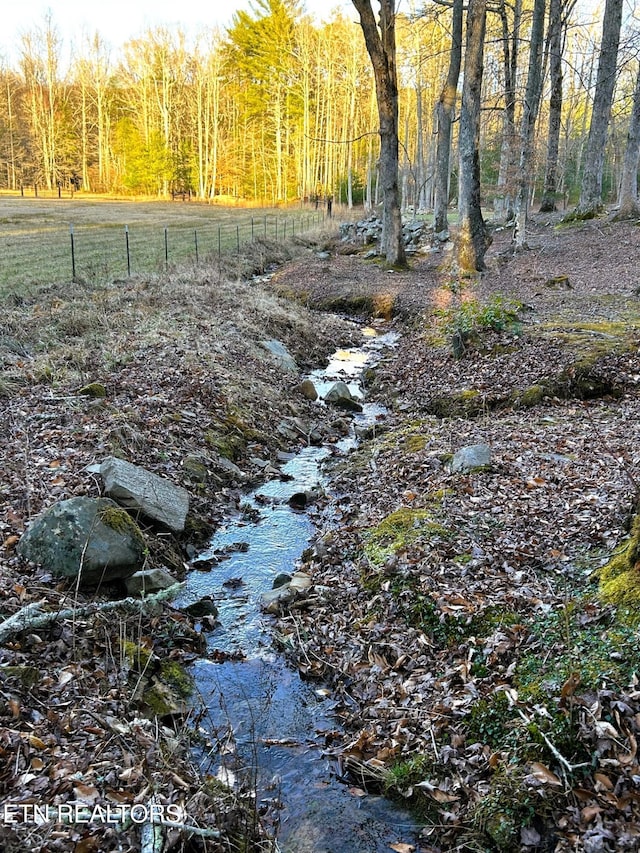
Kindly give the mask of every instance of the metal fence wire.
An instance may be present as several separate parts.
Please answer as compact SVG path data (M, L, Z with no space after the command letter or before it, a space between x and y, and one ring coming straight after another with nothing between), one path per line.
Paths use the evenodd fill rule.
M242 246L260 239L283 241L323 224L324 212L303 210L295 213L248 216L228 222L216 222L191 224L180 222L163 227L156 221L148 224L138 221L130 225L112 224L71 224L67 226L49 225L38 231L26 230L5 235L0 232L0 284L12 288L71 280L101 283L140 274L162 274L178 266L223 263L228 270L236 255L240 262Z
M260 238L267 240L284 241L320 224L324 218L321 212L309 212L296 215L266 215L238 223L225 225L221 223L193 228L183 224L167 226L163 229L125 226L84 226L80 229L69 226L69 260L72 279L108 279L124 275L130 276L137 273L166 272L172 267L192 263L221 261L223 254L240 254L243 246Z

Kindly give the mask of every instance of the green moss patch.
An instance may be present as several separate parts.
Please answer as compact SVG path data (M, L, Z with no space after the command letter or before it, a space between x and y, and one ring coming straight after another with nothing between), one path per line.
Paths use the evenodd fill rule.
M600 598L605 602L627 611L627 615L633 621L640 621L640 514L634 520L629 538L617 549L607 564L598 571Z
M375 527L368 530L364 535L365 543L365 554L372 566L382 566L388 557L398 553L417 540L426 536L448 534L448 530L434 520L432 511L427 509L408 507L402 507L386 517Z

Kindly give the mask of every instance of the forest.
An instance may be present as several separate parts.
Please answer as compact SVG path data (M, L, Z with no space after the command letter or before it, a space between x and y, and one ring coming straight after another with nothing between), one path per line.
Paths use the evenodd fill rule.
M190 41L181 31L157 26L130 39L117 56L97 32L75 48L67 63L67 46L52 14L21 36L13 66L5 62L0 69L0 188L54 190L59 186L93 192L165 197L185 192L201 200L229 199L273 205L330 193L341 203L372 205L381 200L377 171L379 147L374 76L357 16L335 12L326 22L315 22L296 0L256 0L250 12L237 12L226 29L203 32ZM577 201L593 104L601 36L602 11L581 0L554 0L547 11L540 50L541 88L532 147L531 200L546 198L566 206ZM449 97L454 150L458 136L459 98L450 98L452 45L456 38L455 3L413 3L395 17L399 102L400 183L403 208L432 209L434 201L438 128ZM483 205L499 207L513 180L514 153L525 104L534 11L532 0L500 1L487 6L480 130L480 174ZM638 42L634 18L625 13L617 58L615 95L603 171L603 193L613 201L620 183L637 71ZM448 201L457 200L457 161L451 157Z

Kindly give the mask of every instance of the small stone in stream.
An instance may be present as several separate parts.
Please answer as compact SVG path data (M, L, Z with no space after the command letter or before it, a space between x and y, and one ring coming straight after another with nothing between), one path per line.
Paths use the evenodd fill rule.
M289 574L283 572L276 575L273 581L272 589L276 589L290 583L293 577Z
M299 511L303 510L307 507L308 501L306 492L296 492L289 498L288 503L291 508Z
M300 391L305 398L311 401L315 401L318 397L318 393L314 384L313 381L307 378L302 381L299 387Z
M229 589L236 589L241 588L244 584L244 580L239 577L235 577L227 579L223 582L222 586Z
M195 618L206 617L217 617L218 611L211 596L204 596L203 598L185 607L184 611Z

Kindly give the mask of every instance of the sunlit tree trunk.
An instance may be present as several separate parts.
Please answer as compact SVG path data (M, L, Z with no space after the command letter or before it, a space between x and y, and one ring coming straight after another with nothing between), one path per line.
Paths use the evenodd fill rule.
M436 108L437 120L437 139L434 212L434 230L436 234L448 231L448 214L450 163L452 128L462 56L463 0L453 0L451 52L447 77Z
M540 206L540 212L552 212L556 210L557 176L562 113L563 93L562 51L563 37L563 12L566 8L566 0L550 0L548 39L550 84L549 112L547 142L547 151L543 194Z
M403 239L398 182L399 148L398 131L398 96L395 33L395 0L380 0L380 17L377 25L372 9L370 0L351 0L359 14L367 49L372 63L376 85L380 140L379 174L383 192L383 219L382 250L389 265L404 266L406 261Z
M522 14L522 0L515 0L513 7L509 6L502 0L499 6L502 34L502 60L504 80L504 95L503 124L499 171L496 196L494 200L494 212L497 218L507 221L512 220L514 215L514 197L517 162L516 127L516 87ZM510 27L508 9L512 11L512 23Z
M469 0L467 16L467 32L459 134L459 227L456 242L456 252L459 269L483 271L485 254L489 244L487 232L481 211L479 141L481 97L485 30L486 26L486 0Z

